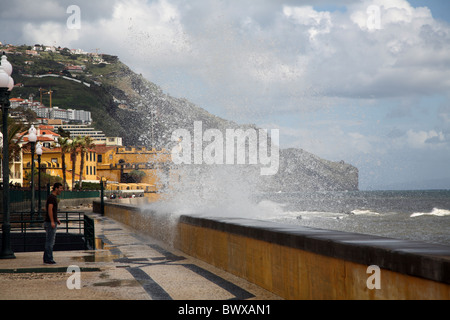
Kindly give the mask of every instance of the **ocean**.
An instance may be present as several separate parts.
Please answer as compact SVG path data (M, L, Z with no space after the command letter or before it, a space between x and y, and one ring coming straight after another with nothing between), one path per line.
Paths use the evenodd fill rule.
M265 212L272 212L273 214L265 215L259 219L287 224L375 235L399 239L415 240L446 245L450 245L450 190L422 190L418 191L372 191L320 192L270 193L260 194L254 199Z

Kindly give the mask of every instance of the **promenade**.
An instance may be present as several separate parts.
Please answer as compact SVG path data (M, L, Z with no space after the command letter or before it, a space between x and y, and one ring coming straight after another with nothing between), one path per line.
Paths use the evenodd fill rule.
M16 259L0 260L0 300L204 300L277 300L281 298L249 282L178 251L152 238L138 233L134 230L112 219L95 214L91 210L87 213L96 220L96 236L98 244L102 246L96 250L68 251L54 251L55 265L43 265L42 260L42 252L15 253Z

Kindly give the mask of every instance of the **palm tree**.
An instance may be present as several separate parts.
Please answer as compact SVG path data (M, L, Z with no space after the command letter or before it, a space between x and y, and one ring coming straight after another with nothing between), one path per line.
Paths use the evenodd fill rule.
M16 156L20 155L21 149L20 143L26 133L26 126L21 122L15 120L15 119L9 117L7 118L8 132L8 159L4 162L3 155L3 141L0 147L0 154L1 164L3 165L7 164L10 168ZM25 132L21 135L20 134L21 132ZM0 119L2 116L0 112ZM3 128L0 129L3 131ZM11 177L11 171L10 174Z
M63 180L63 184L65 190L66 188L66 171L65 154L70 152L70 142L69 138L65 137L58 137L58 144L60 145L61 149L62 166Z
M9 157L8 162L11 165L15 157L19 154L21 149L19 145L20 142L26 134L28 132L24 131L28 128L21 122L16 121L12 118L8 117L7 122L8 120L8 142L9 148L8 153ZM23 135L19 135L20 131L25 133ZM0 156L1 159L3 156L3 152ZM0 146L0 150L1 148L3 146ZM1 116L1 111L0 114Z
M69 144L68 150L70 153L70 157L72 164L72 190L74 190L75 186L75 177L76 159L78 150L80 146L80 138L78 137L74 137Z
M80 174L79 187L81 190L82 186L82 176L84 167L85 159L85 155L88 150L93 147L94 147L94 143L93 139L89 136L83 136L85 137L81 137L79 142L81 159L80 166Z

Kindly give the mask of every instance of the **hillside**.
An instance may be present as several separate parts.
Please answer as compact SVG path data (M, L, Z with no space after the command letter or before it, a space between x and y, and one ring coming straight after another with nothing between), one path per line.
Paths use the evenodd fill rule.
M14 67L13 77L16 83L22 83L24 87L16 87L12 93L12 97L28 98L31 93L36 101L40 99L39 88L52 89L52 105L62 108L83 109L91 112L95 128L104 131L107 136L122 136L125 144L172 149L171 136L173 131L181 127L192 132L194 121L202 121L203 130L213 128L223 131L228 128L254 128L252 125L240 125L214 115L186 100L172 97L161 90L158 86L132 71L115 56L90 54L71 54L67 48L54 52L39 52L39 55L30 55L30 46L15 47L15 53L9 53L8 58ZM264 190L272 191L329 190L356 190L358 186L358 169L350 165L328 161L299 149L288 149L280 151L280 169L277 175L263 179ZM49 74L71 77L84 81L88 86L59 77L35 77ZM42 102L49 107L49 95L43 95ZM79 70L73 71L70 66L77 66Z

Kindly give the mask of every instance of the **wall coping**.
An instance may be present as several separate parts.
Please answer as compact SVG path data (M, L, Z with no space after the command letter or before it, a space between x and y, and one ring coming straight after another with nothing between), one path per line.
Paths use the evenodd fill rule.
M370 235L283 224L267 221L239 218L223 218L189 215L184 215L180 217L180 222L234 234L294 248L365 265L376 265L381 268L413 276L450 284L450 246L427 243L419 241L403 240Z
M291 225L267 221L234 217L214 217L202 215L181 215L178 223L183 223L251 238L293 248L365 265L376 265L381 268L404 274L444 283L450 284L450 246L428 243L420 241L403 240L371 235ZM105 205L121 208L137 212L154 212L150 209L140 208L135 205L106 203Z

